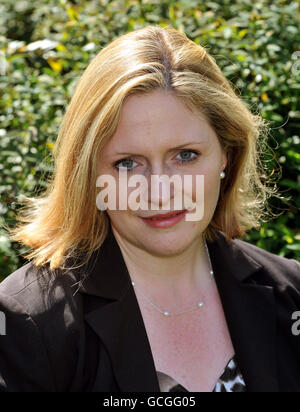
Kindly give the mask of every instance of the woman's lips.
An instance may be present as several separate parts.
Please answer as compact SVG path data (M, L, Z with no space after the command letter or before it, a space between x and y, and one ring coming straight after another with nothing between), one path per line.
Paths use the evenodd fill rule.
M188 210L184 210L184 211L172 217L158 218L153 219L149 218L141 218L145 223L152 227L157 228L168 228L173 226L183 219Z

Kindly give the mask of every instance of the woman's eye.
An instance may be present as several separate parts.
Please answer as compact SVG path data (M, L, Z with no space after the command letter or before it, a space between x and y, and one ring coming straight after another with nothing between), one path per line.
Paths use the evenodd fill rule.
M180 159L179 160L180 163L191 162L197 159L199 154L197 151L193 150L184 150L180 152L179 155L181 155L183 154L182 158ZM194 156L192 157L189 155L194 154Z
M133 170L132 163L137 163L132 160L133 159L127 158L129 159L124 159L115 163L115 167L120 170L125 169L128 171L130 171L132 168ZM121 165L120 167L118 166ZM122 165L123 163L123 167ZM125 167L124 165L125 163Z
M178 159L180 163L184 163L191 162L197 159L199 155L198 151L192 150L184 150L179 153L179 155L183 155L181 159ZM131 159L130 158L126 158L116 162L114 165L116 169L121 170L126 170L130 172L134 169L133 163L134 163L138 164ZM191 155L195 155L193 156L191 158Z

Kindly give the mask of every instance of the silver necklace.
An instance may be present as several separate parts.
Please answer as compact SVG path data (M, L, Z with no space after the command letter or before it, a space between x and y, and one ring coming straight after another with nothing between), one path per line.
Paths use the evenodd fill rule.
M154 307L162 314L167 317L168 316L174 316L190 312L203 307L204 305L204 301L202 300L198 302L196 306L191 309L184 311L175 313L171 313L167 311L165 311L160 308L155 304L147 297L140 291L141 295ZM210 281L212 281L214 277L214 272L213 270L211 261L208 248L205 240L204 239L204 243L205 247L208 257L210 265ZM133 287L136 288L136 281L131 281Z

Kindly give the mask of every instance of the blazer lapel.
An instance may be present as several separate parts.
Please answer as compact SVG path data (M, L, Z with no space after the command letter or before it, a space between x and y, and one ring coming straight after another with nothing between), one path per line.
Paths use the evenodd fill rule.
M238 245L239 240L235 240L230 244L226 242L224 235L220 231L221 237L219 242L207 243L216 277L216 283L218 288L229 330L239 366L244 378L248 391L253 392L278 392L278 387L276 357L276 307L273 286L255 284L254 273L258 278L263 272L263 266L241 250Z
M140 310L121 251L110 228L106 239L101 248L96 251L89 263L93 268L85 270L87 277L79 288L79 292L90 295L101 297L103 299L94 300L86 314L85 319L102 341L110 357L115 377L121 392L159 392L160 390L151 349L146 330Z
M110 357L115 376L121 392L160 392L151 349L142 316L121 251L109 224L109 232L102 246L95 252L84 270L83 279L78 289L80 293L99 297L85 315L86 320L104 344ZM236 356L247 387L250 392L278 392L278 385L276 371L275 335L276 320L273 287L255 284L250 276L264 268L241 250L236 242L227 243L223 232L219 232L219 240L207 243L218 288Z
M147 336L146 331L138 305L132 289L129 288L122 299L108 304L97 310L86 315L86 320L101 339L110 357L115 377L121 392L159 392L160 390L151 349Z

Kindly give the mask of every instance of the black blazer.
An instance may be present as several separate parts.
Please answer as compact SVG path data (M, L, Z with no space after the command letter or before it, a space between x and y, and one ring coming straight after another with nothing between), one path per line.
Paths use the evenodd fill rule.
M6 335L0 337L0 391L101 392L160 392L151 350L140 310L121 251L110 227L109 234L101 248L96 250L86 266L63 274L49 269L48 264L38 269L30 262L7 277L0 285L0 309L6 316ZM300 311L300 264L295 260L277 256L240 239L227 243L223 232L218 232L219 240L207 243L217 284L239 366L249 392L300 392L300 337L292 327L295 322L292 318L294 312Z

